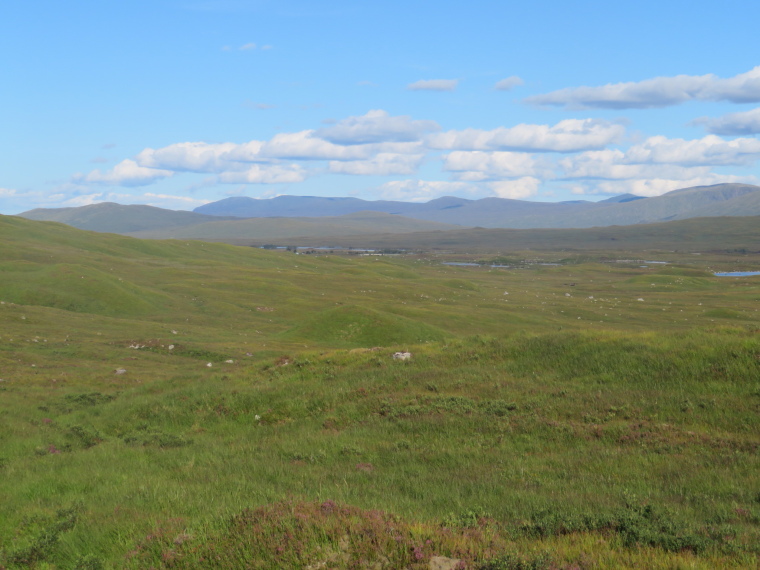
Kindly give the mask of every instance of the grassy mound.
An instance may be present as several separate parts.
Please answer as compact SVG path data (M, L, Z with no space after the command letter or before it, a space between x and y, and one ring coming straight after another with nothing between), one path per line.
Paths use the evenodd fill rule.
M435 327L411 319L358 306L342 306L322 311L305 319L286 333L284 338L318 342L322 344L338 347L367 347L412 344L441 340L448 335Z

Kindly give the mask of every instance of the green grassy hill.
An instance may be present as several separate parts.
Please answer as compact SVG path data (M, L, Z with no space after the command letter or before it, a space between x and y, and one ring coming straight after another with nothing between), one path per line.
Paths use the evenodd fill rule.
M49 569L140 568L429 568L432 556L455 557L467 568L753 568L760 564L760 441L755 424L760 403L759 277L718 278L713 268L758 269L758 255L657 255L668 266L552 252L495 249L474 259L519 261L512 270L443 265L434 256L372 257L309 256L193 241L151 241L81 231L61 224L0 216L0 479L0 567ZM393 359L396 351L410 351L410 360Z

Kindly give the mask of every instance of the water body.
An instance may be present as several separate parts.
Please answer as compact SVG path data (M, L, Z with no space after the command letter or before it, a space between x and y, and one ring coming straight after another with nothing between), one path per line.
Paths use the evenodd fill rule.
M753 276L760 275L760 271L741 271L739 272L720 272L714 273L715 276L726 277L732 277Z

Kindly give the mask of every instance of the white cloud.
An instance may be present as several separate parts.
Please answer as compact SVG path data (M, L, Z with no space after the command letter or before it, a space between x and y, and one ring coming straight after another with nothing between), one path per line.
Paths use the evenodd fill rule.
M425 201L438 197L455 194L460 195L464 193L471 193L477 190L475 186L461 182L434 181L416 180L403 180L401 181L393 181L383 184L380 188L382 198L390 200L399 200L416 202Z
M650 193L689 180L714 181L711 166L748 166L760 159L760 141L753 139L737 139L728 142L714 135L695 140L671 139L660 136L652 137L625 150L611 150L589 151L565 158L559 162L564 178L577 179L588 178L618 180L660 180L647 186L637 186Z
M14 189L0 188L0 196L10 197L11 196L15 196L17 192Z
M145 193L143 196L149 200L147 204L160 207L166 207L166 204L179 204L187 206L197 206L205 204L209 202L209 200L193 198L185 196L170 195L164 194Z
M681 75L670 77L659 77L636 82L627 82L594 87L587 86L567 88L541 95L525 98L526 103L541 105L559 106L574 109L600 108L617 109L640 108L638 109L665 107L682 103L691 100L716 101L730 101L736 103L760 102L760 65L747 72L723 79L711 74L699 76Z
M675 180L684 180L707 175L711 172L708 166L688 167L671 164L645 164L628 162L626 153L619 150L603 150L601 151L591 151L561 160L559 164L564 173L563 177L571 179L590 178L600 179L621 180L627 179L664 178Z
M309 130L293 133L281 133L274 136L271 140L264 143L260 153L263 156L273 158L312 160L352 160L369 158L371 152L363 145L348 146L335 144L314 136L315 131Z
M60 203L60 207L78 207L90 205L107 201L104 197L104 193L93 193L91 194L85 194L74 196L65 200Z
M415 91L419 90L438 91L453 91L457 88L459 80L453 79L436 79L434 80L420 80L407 85L407 89Z
M263 184L294 183L303 182L306 178L306 171L298 165L292 164L287 166L273 165L256 165L250 166L247 170L238 172L224 172L219 175L219 182L224 183L246 183Z
M502 152L462 151L455 151L443 156L444 170L456 172L455 176L458 180L469 181L479 181L497 178L513 178L536 175L537 171L537 161L528 153Z
M238 49L242 51L253 50L257 47L255 43L247 43L245 44L240 46Z
M631 147L625 152L625 161L629 163L648 163L694 165L711 165L715 166L726 165L751 165L760 158L760 139L740 138L728 141L714 135L709 135L699 139L690 140L678 139L672 139L662 136L649 137L645 142Z
M625 131L622 125L602 120L592 119L566 119L553 126L529 124L522 124L509 128L502 127L489 131L474 129L468 129L460 131L450 131L427 136L427 143L432 148L440 149L529 151L536 152L575 152L602 148L621 139Z
M618 194L627 192L643 196L657 196L670 191L688 187L733 182L752 182L754 177L716 174L710 168L717 165L746 166L760 158L760 141L753 139L738 139L727 141L713 135L695 140L671 139L659 136L650 138L625 150L588 151L559 161L563 179L585 180L574 191L578 193L595 193Z
M719 135L745 135L760 134L760 108L756 108L748 111L733 113L716 118L701 118L693 121L693 124L702 124L708 132Z
M299 164L281 165L281 160L310 161L332 161L328 166L330 172L364 175L413 174L423 159L426 151L420 138L423 134L440 128L434 121L414 120L407 116L391 117L386 111L376 110L359 117L350 117L318 131L308 130L292 133L281 133L266 141L250 141L246 143L226 143L184 142L172 144L162 148L145 148L135 158L124 161L106 173L94 171L86 175L77 175L74 180L82 182L130 185L144 185L179 172L212 173L220 175L218 180L225 183L283 183L299 182L305 179L306 172ZM336 141L326 140L320 134ZM263 166L250 166L256 162Z
M494 87L494 89L502 91L509 91L516 87L524 84L524 80L517 76L511 76L497 82Z
M617 195L627 193L648 197L659 196L671 191L698 186L704 186L725 183L743 182L750 183L758 182L750 177L745 177L726 175L709 174L704 176L687 179L662 179L654 178L610 181L603 181L576 187L574 192L578 194L604 194Z
M138 165L134 160L125 159L110 170L104 173L97 170L92 171L86 175L78 174L73 177L74 182L79 182L103 184L126 186L140 186L150 184L160 179L172 176L175 172L168 170L150 168Z
M380 153L368 160L344 161L331 161L329 164L329 172L336 173L358 175L384 175L415 174L425 155L413 155L390 153Z
M524 199L536 195L542 181L534 177L524 177L514 180L496 181L488 183L488 187L492 190L495 195L501 198L516 199Z
M413 120L408 116L390 116L385 110L372 110L362 116L352 116L338 122L332 126L320 129L315 132L315 136L336 144L349 145L385 142L406 142L417 141L425 133L440 130L440 126L434 121L426 120Z
M247 168L247 164L243 164L239 161L254 161L263 143L256 141L252 141L243 145L232 143L209 144L202 142L191 142L177 143L158 149L146 148L134 158L140 166L178 171L203 172L221 172L229 170L241 170Z

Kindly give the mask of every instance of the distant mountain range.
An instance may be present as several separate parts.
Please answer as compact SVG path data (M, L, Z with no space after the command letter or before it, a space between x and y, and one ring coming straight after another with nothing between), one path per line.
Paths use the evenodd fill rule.
M134 237L156 239L178 238L233 242L240 239L273 241L297 237L352 236L371 234L402 234L419 232L443 231L463 228L457 225L421 220L379 212L363 211L339 216L309 217L282 217L256 218L213 221L187 226L154 229L127 233Z
M526 229L541 228L583 228L643 224L702 217L739 216L760 216L760 186L741 184L721 184L676 190L658 197L644 198L627 194L598 202L580 201L552 203L494 198L471 200L455 197L443 197L424 203L392 201L369 201L353 198L282 196L270 199L229 198L201 206L192 212L168 210L149 206L107 203L71 208L31 210L18 215L33 220L61 222L81 229L130 235L146 238L172 238L229 241L244 239L286 239L300 237L341 236L348 235L442 231L465 227Z
M650 223L697 217L748 215L760 215L760 187L746 184L721 184L676 190L658 197L644 198L627 194L597 202L579 201L553 203L495 198L472 200L454 197L443 197L424 203L416 203L393 201L367 201L355 198L337 198L284 196L263 200L241 197L232 197L195 208L196 213L224 216L250 217L337 216L363 211L383 212L418 219L471 227L502 228L579 228Z

